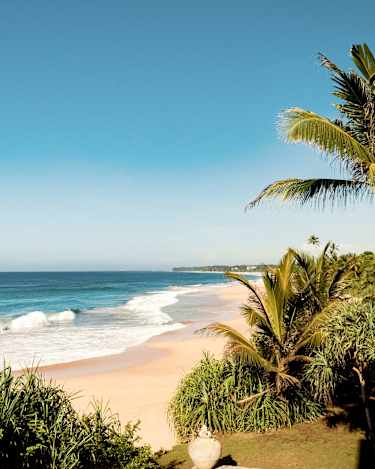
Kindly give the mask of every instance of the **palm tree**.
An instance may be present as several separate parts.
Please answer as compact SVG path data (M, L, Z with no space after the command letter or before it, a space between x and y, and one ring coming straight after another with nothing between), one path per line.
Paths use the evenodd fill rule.
M249 328L247 336L228 325L221 323L210 324L205 330L216 335L222 335L228 338L227 353L241 357L257 368L262 370L267 378L269 387L262 394L270 390L278 395L285 395L291 387L299 385L304 364L310 360L310 348L319 345L322 339L321 328L335 312L333 305L344 299L346 268L336 269L328 254L330 243L317 258L289 249L277 267L265 271L263 275L264 292L260 291L255 284L238 274L227 273L228 277L239 282L249 290L248 303L242 307L242 314ZM244 401L248 401L258 396L254 395Z
M318 237L314 235L311 235L308 239L308 244L312 245L313 246L318 246L320 243L320 241Z
M333 120L299 108L291 108L282 113L280 127L286 141L294 143L300 142L310 145L327 156L330 161L337 164L346 177L341 179L319 178L303 179L295 178L279 180L265 187L257 197L248 204L246 208L253 208L266 199L278 199L295 202L301 205L311 204L320 207L325 207L327 203L344 205L350 201L360 200L373 198L375 187L375 57L367 45L352 45L351 56L357 71L345 72L323 55L319 55L320 62L330 73L335 86L333 95L342 101L335 106L341 118Z
M294 281L297 289L300 293L300 299L303 303L303 306L311 316L315 316L314 323L318 319L320 322L331 314L331 310L337 307L337 304L349 299L349 290L351 287L351 277L354 267L354 263L352 259L343 259L339 262L336 254L337 246L332 242L328 242L323 248L321 254L315 257L304 252L293 251L296 265Z

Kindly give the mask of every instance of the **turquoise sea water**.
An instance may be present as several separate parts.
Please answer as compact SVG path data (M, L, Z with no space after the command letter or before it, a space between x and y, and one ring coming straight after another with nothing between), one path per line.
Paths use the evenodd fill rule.
M214 273L162 272L45 272L41 273L0 273L0 356L16 368L37 363L48 364L72 361L80 359L119 353L134 345L141 343L153 336L182 327L184 321L196 320L204 314L203 300L216 286L228 283L223 274Z

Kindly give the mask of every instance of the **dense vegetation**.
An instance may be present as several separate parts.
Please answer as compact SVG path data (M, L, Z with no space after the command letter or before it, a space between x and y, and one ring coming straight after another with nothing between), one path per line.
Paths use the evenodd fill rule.
M367 412L371 413L369 390L375 383L373 375L375 360L375 309L366 289L361 293L357 289L358 279L364 280L368 274L367 261L370 254L338 256L333 243L328 243L317 257L290 249L276 268L269 268L263 275L264 290L260 291L258 286L237 274L229 273L229 277L238 281L249 290L249 301L242 309L242 315L248 327L248 333L244 334L225 324L216 323L207 327L205 331L226 336L228 340L225 359L219 360L206 357L183 379L170 404L169 415L180 439L187 439L204 423L213 430L225 432L252 431L263 431L314 419L326 412L329 406L350 404L360 406L363 426L371 426L370 420L364 418ZM364 401L360 381L363 377L366 383L366 398Z
M353 269L351 275L351 283L350 281L351 294L355 297L375 298L375 253L367 251L359 255L349 254L338 257L337 262L342 265L349 261L353 263Z
M0 374L0 468L5 469L87 469L155 469L159 467L148 447L137 445L136 425L128 424L122 430L118 418L107 409L98 404L94 404L92 413L81 416L72 408L71 397L62 388L44 380L36 371L30 371L18 377L14 376L9 368L5 368Z
M267 392L267 384L263 378L260 370L253 367L242 360L231 358L220 360L206 355L181 382L170 404L169 415L179 439L185 441L195 434L204 423L212 430L218 432L246 432L263 431L267 429L274 429L306 421L312 421L321 415L323 406L313 401L303 390L297 388L290 391L288 401L282 396ZM250 403L248 397L252 397Z
M351 424L359 425L366 429L370 439L374 441L374 431L372 421L374 406L375 376L375 305L373 301L353 299L349 302L340 306L340 313L329 320L323 328L324 342L315 352L306 370L305 378L311 390L311 394L315 401L329 406L327 407L341 406L341 419L351 420Z

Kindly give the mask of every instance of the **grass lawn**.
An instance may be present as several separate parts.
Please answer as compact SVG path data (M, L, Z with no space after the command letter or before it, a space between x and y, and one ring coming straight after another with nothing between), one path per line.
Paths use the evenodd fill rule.
M290 429L285 429L270 433L262 434L240 434L226 435L221 438L223 445L222 464L241 465L263 469L291 469L295 468L314 469L359 469L358 460L359 444L362 434L358 432L350 432L342 427L330 429L323 423L318 423L297 425ZM187 453L187 445L179 445L160 457L160 462L166 469L191 469L192 465ZM371 467L361 465L361 467Z

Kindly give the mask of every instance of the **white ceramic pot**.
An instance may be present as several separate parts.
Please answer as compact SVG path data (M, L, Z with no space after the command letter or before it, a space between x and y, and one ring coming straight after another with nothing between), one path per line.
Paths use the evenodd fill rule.
M209 432L206 426L203 426L196 439L191 442L188 446L188 451L191 458L194 464L194 469L212 469L219 459L221 454L221 445L219 441L212 436L211 432Z

